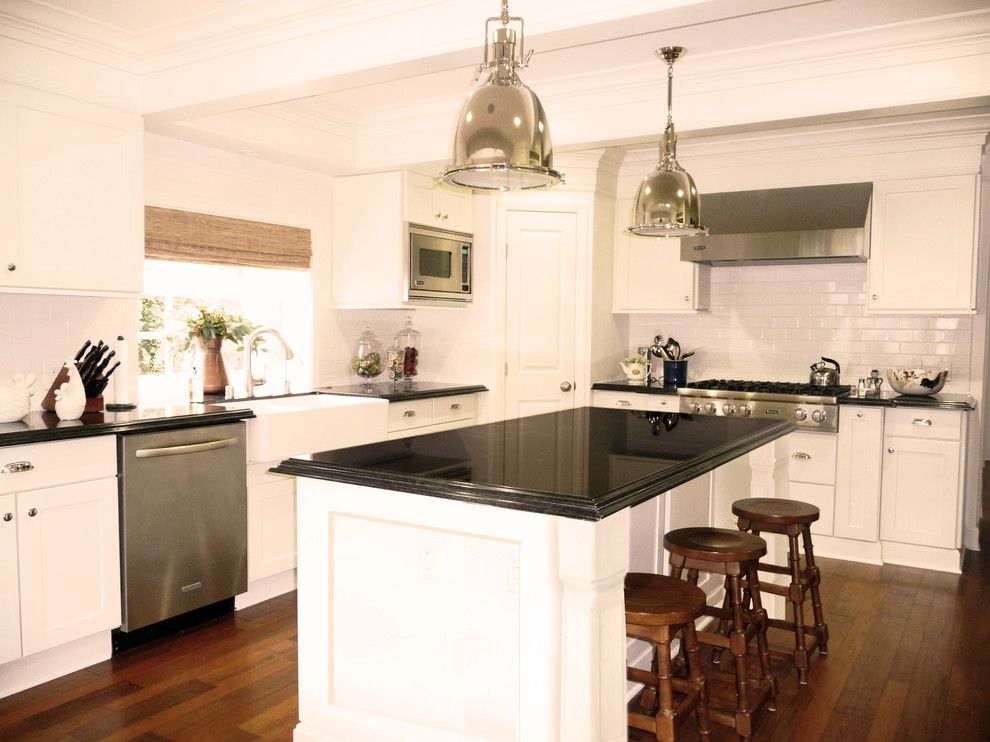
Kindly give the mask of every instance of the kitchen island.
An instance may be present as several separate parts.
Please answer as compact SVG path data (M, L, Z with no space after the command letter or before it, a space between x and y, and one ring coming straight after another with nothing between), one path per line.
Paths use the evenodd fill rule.
M794 429L789 423L584 408L287 459L275 471L298 476L299 630L300 719L296 740L431 740L625 740L626 650L622 586L630 562L631 509L751 453L752 485L738 496L786 494L786 453L774 442Z

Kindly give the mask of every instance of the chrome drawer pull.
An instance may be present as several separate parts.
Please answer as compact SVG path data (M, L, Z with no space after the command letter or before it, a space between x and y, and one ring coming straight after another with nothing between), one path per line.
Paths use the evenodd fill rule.
M811 455L805 452L796 452L792 454L792 458L804 460L809 460L813 457Z
M459 403L455 403L450 405L450 410L455 411L461 409L461 405Z
M631 405L630 401L624 400L619 400L616 402L616 406L623 407L630 407Z
M416 414L415 410L406 410L403 414L404 417L409 418L414 417Z
M13 474L25 472L33 470L34 468L33 464L29 461L19 461L17 462L12 462L7 464L0 469L0 473L4 474L9 473Z
M932 421L929 419L922 419L914 419L912 425L928 426L932 426Z
M135 454L137 458L150 458L166 456L172 456L214 450L229 447L236 445L239 439L235 438L227 438L218 440L200 443L149 449L140 449L136 450Z
M859 419L860 418L864 417L864 413L860 411L861 412L857 412L856 415Z

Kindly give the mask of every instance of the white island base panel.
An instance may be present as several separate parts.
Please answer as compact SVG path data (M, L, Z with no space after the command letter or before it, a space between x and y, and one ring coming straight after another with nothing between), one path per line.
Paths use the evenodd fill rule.
M592 522L300 477L298 481L299 596L299 723L293 736L297 742L422 742L515 741L622 742L626 741L626 643L622 587L630 556L630 509ZM786 459L773 444L751 454L752 481L741 483L741 495L786 496Z

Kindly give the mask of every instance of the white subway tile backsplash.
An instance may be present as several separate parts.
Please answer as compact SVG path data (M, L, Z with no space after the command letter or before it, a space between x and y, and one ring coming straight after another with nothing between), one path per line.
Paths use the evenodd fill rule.
M629 345L639 345L660 331L679 340L684 346L704 346L689 364L689 378L726 377L767 378L798 381L806 379L809 365L823 355L836 358L843 366L842 380L851 384L874 368L918 366L948 367L954 389L965 389L969 379L973 317L898 316L866 314L866 264L747 266L712 268L711 311L694 315L630 315L628 319Z

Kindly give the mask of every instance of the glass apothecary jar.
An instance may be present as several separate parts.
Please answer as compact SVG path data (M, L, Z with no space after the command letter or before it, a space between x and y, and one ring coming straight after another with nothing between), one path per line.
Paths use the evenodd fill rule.
M403 327L397 334L395 338L395 347L402 355L402 376L410 381L418 375L419 357L421 342L421 333L412 327L412 316L407 316Z
M362 386L368 389L373 387L372 379L376 378L382 374L385 364L384 352L382 343L369 327L357 338L351 361L351 368L363 382Z

